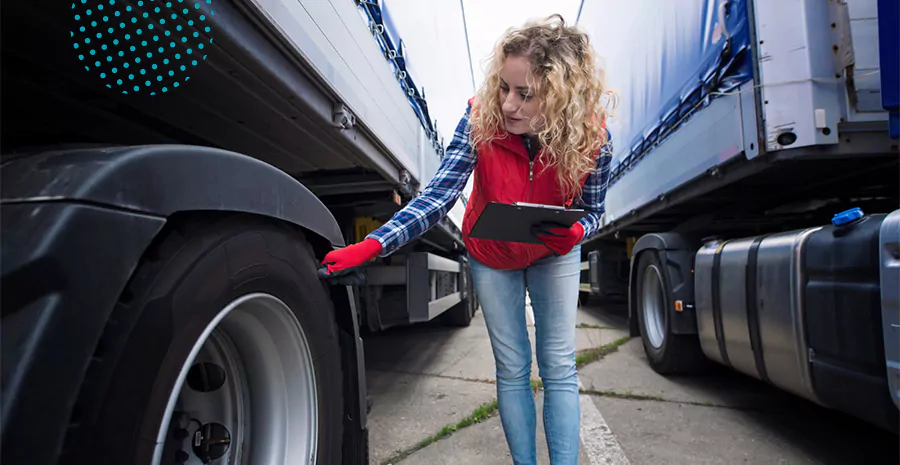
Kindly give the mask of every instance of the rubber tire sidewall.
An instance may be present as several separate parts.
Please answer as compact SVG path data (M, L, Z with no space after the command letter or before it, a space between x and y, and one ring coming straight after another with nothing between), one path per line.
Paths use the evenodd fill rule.
M316 274L316 262L310 246L298 232L285 226L240 216L192 228L184 235L164 239L159 246L159 258L145 260L136 271L127 291L133 296L129 302L118 305L114 316L118 324L104 335L112 351L116 363L96 368L110 371L110 382L94 425L94 439L79 463L127 463L142 465L152 463L153 445L169 397L181 368L202 332L223 308L239 297L255 293L271 294L290 307L304 332L314 363L319 418L317 451L319 464L340 463L341 457L343 395L340 351L331 302Z
M656 251L650 250L641 253L638 257L635 294L637 304L635 309L637 314L639 330L645 352L652 366L655 370L665 363L666 356L666 350L673 338L669 328L670 318L668 311L672 302L667 276L661 264ZM651 266L656 266L660 271L662 280L664 307L663 341L659 348L654 348L650 343L647 334L643 305L643 287L645 270Z

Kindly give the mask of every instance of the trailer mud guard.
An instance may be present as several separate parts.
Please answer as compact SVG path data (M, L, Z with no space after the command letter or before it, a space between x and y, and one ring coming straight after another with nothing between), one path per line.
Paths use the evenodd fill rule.
M695 249L687 238L675 232L646 234L635 243L632 252L629 276L629 329L631 337L640 335L636 316L633 311L636 300L635 290L633 284L636 279L635 263L642 252L649 251L656 251L671 286L672 297L677 302L682 302L682 310L677 312L675 308L668 308L671 325L671 329L674 334L697 334L696 312L694 306L694 278L693 274L694 254Z

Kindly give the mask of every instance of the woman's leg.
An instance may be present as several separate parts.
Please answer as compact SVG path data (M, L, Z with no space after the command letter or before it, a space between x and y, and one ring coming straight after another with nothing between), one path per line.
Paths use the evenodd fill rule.
M575 329L580 276L580 247L576 247L566 256L549 258L537 262L526 270L526 279L535 319L537 359L544 392L544 405L543 420L552 465L577 464L580 441L580 410L577 373L575 362Z
M536 421L535 405L530 383L532 356L525 315L525 274L523 270L500 270L489 268L470 257L470 264L475 290L479 297L489 334L496 366L497 390L500 416L506 438L515 465L536 465L535 439Z

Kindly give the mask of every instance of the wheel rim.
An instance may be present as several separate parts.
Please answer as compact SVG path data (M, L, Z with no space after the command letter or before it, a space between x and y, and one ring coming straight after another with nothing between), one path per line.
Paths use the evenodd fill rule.
M229 465L266 464L308 464L316 462L318 435L317 395L313 362L306 337L297 319L286 304L269 294L250 294L237 299L221 310L203 332L184 363L168 400L154 450L153 465L179 464L187 453L189 460L182 462L190 465L203 463L200 456L219 457L212 463Z
M665 335L665 308L663 286L662 278L659 269L654 265L650 265L644 272L641 293L641 300L644 324L646 337L653 348L658 349L662 346Z

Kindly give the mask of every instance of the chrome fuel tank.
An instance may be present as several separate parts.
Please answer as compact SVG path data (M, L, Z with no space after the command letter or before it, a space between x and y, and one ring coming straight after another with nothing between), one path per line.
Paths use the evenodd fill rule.
M781 388L818 403L811 381L806 333L806 314L802 288L806 278L800 259L810 236L822 228L818 227L792 232L726 241L716 241L705 244L696 255L695 279L698 326L702 348L707 357L756 378L769 381Z

